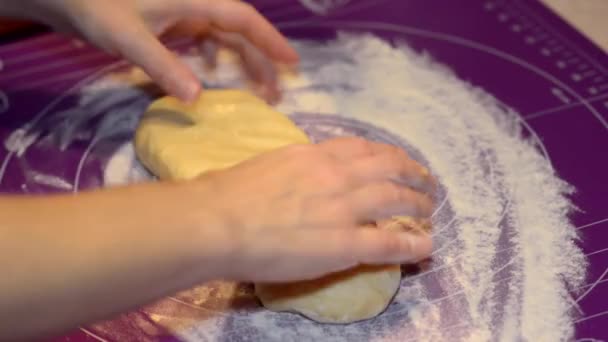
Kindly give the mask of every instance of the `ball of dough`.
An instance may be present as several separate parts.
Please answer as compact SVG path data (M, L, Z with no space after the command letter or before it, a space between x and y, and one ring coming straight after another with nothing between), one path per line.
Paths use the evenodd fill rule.
M209 90L203 91L198 99L192 103L186 104L173 97L164 97L152 103L143 115L135 134L135 147L138 158L149 170L161 179L178 180L192 179L205 172L227 168L263 153L292 144L309 143L307 135L302 131L285 115L276 111L259 98L247 92L238 90Z

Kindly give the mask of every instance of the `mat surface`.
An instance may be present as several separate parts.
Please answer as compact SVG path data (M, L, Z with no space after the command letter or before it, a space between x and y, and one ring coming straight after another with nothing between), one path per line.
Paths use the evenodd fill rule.
M590 262L588 282L579 303L582 314L576 320L576 338L608 339L608 231L608 208L605 200L608 196L608 157L608 55L595 46L536 1L470 1L458 8L448 1L433 0L419 1L385 0L284 1L261 0L252 2L270 19L292 37L323 39L333 30L352 30L370 32L388 39L404 39L416 50L425 51L438 61L448 66L461 78L484 89L519 113L530 131L540 137L540 144L559 176L575 186L577 191L572 200L581 211L573 215L573 222L581 231L584 251ZM0 191L19 193L44 193L104 186L104 172L108 159L123 143L128 131L113 132L103 151L90 152L91 141L104 138L87 129L81 136L54 134L54 144L41 143L38 136L30 135L48 122L60 120L79 99L75 95L80 89L112 71L119 69L125 65L80 43L54 34L0 47L0 137L6 146L0 150ZM151 313L141 310L127 314L122 318L99 327L85 327L57 341L74 341L177 340ZM356 122L342 123L350 131L360 135L380 135L380 139L400 143L398 138L382 132L368 132ZM192 309L194 298L175 298L173 312ZM313 120L317 126L308 128L310 134L324 135L323 127L335 124ZM189 42L175 42L175 48L186 48ZM310 117L301 117L299 123L305 127ZM100 122L82 122L83 127Z

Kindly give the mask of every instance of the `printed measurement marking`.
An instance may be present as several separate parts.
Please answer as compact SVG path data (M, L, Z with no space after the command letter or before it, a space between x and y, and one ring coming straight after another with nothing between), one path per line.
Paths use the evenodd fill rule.
M608 222L608 218L607 218L593 222L577 227L578 230L583 229L591 227L598 225L602 223Z
M584 106L583 102L579 101L557 106L532 113L524 115L524 119L528 120L547 115L554 113L561 112L561 111L578 107ZM585 99L585 101L590 102L599 102L604 100L608 97L608 93L602 94L590 97ZM587 226L585 226L578 228L583 228ZM608 219L605 220L608 221Z
M513 1L512 3L513 7L519 8L523 12L527 13L537 24L541 26L550 34L558 39L571 50L591 64L596 69L605 75L608 71L605 66L600 63L571 41L563 36L561 32L549 23L539 13L534 11L530 6L528 2L522 1Z

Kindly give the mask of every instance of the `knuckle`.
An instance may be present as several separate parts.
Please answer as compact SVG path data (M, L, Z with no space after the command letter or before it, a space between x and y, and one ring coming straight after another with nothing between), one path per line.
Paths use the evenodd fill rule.
M382 153L397 154L404 155L402 154L407 153L403 149L391 143L378 142L377 144Z
M257 13L257 11L255 7L251 4L247 2L241 2L243 1L239 2L241 7L242 7L243 11L247 11L251 13Z
M320 202L316 200L312 206L315 209L309 211L309 215L313 217L317 227L327 229L327 232L332 231L337 227L343 227L351 225L355 222L356 212L350 204L340 200L332 199L332 200Z
M391 168L397 171L400 175L402 174L406 174L408 170L409 172L410 166L410 165L409 161L402 156L396 153L390 153L384 156L384 164L386 165L390 165Z
M356 150L362 154L371 154L372 152L372 147L370 142L364 139L357 137L352 137L348 140L352 147L352 148Z
M369 148L369 141L359 137L350 137L346 138L346 141L354 147L363 150Z
M371 142L360 137L354 136L343 137L337 138L329 143L334 144L350 151L354 154L360 156L367 156L373 154L373 148Z
M405 150L399 147L393 145L393 148L396 154L400 155L402 159L403 158L408 159L408 160L411 159L410 154Z
M394 146L389 149L387 158L393 163L402 167L403 168L412 168L412 166L416 164L409 156L405 151L397 147L394 147Z
M255 7L251 4L246 2L241 1L239 2L238 3L238 9L240 17L243 19L244 23L249 24L250 24L255 20L256 20L259 15L259 13Z
M239 1L234 3L237 7L240 14L245 15L251 15L257 13L257 11L254 6L247 2Z

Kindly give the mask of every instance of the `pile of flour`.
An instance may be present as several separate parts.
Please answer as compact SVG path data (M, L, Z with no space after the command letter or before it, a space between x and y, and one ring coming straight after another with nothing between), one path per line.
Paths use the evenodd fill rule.
M401 138L415 155L419 155L441 182L443 191L434 219L436 252L428 271L405 277L395 301L384 314L373 320L345 326L316 324L296 315L274 313L263 310L225 310L178 329L177 334L188 341L226 340L237 341L323 341L496 340L560 341L573 337L573 322L576 312L569 290L580 286L585 278L586 260L576 244L577 235L567 216L572 208L567 196L574 190L557 177L541 144L532 131L523 131L521 117L482 90L462 81L445 67L401 44L392 45L370 35L340 34L335 41L323 44L305 41L293 42L301 54L301 73L283 77L284 97L277 109L291 115L314 113L334 118L343 117L369 124ZM208 73L195 56L183 56L209 86L241 87L244 80L232 58L224 59L214 73ZM106 183L113 185L145 178L137 165L131 146L126 144L109 163L106 169ZM209 296L190 304L213 311L209 303L220 300ZM101 82L84 89L85 94L100 88Z

